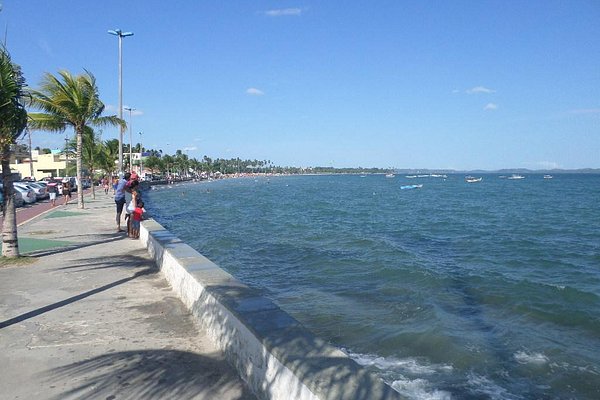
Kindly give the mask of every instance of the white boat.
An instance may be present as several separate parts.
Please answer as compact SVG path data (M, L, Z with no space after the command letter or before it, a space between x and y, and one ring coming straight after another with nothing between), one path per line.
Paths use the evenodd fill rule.
M545 175L544 174L543 179L553 179L553 176L551 175Z
M417 176L415 175L409 175L407 176L406 177L406 178L411 179L417 178Z
M413 185L404 185L399 188L402 190L407 190L414 189L418 189L423 187L423 184L415 184Z
M484 179L482 177L476 178L471 176L467 176L466 178L465 176L465 182L469 183L473 183L480 182Z
M384 176L387 178L393 178L396 176L392 173L389 173Z
M509 177L506 179L515 180L525 179L525 177L521 175L517 174L514 174Z

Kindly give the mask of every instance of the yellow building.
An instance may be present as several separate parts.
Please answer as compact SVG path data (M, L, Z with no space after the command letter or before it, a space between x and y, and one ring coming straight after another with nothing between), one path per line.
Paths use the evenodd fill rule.
M51 154L39 154L39 151L33 149L31 160L28 153L20 152L15 153L10 165L12 171L20 173L22 178L32 176L32 166L33 168L33 176L36 180L40 180L45 177L54 176L65 176L66 160L64 154L60 154L58 150L54 150ZM74 159L69 161L73 163Z

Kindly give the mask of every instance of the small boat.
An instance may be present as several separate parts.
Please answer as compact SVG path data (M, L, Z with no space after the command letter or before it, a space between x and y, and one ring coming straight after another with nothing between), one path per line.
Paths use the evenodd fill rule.
M514 174L509 177L506 179L512 180L516 180L525 179L525 177L521 175L517 174Z
M543 179L553 179L553 176L551 175L545 175L544 174Z
M423 184L416 184L412 185L404 185L399 188L402 190L406 190L422 188L423 186Z
M483 178L482 177L476 178L471 176L467 176L466 178L465 176L465 182L470 183L472 183L481 182Z
M415 175L408 175L404 177L407 177L405 178L412 179L417 178L417 176Z
M387 178L393 178L396 176L392 173L389 173L384 176Z

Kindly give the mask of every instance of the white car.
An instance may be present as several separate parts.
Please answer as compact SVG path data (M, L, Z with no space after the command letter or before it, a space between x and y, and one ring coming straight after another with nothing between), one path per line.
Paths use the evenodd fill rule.
M24 200L22 192L14 188L13 192L14 196L14 201L15 207L22 207L24 204ZM4 184L0 183L0 191L3 191L3 185Z
M32 188L28 188L27 185L23 185L18 183L19 182L14 182L13 184L15 191L19 191L21 194L25 203L27 204L31 204L36 202L37 200L36 194Z
M45 198L46 198L47 194L45 188L42 187L33 182L28 182L21 181L12 183L16 186L22 186L28 189L30 189L34 191L36 198L36 200L41 200Z
M46 188L46 184L45 183L37 182L30 182L26 184L33 188L35 192L38 199L45 199L49 197L49 195Z

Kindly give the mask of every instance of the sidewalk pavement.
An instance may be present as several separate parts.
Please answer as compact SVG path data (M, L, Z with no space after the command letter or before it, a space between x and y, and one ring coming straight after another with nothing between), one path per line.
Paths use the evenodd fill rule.
M95 201L86 196L85 209L79 211L75 202L66 206L59 206L19 227L19 237L36 261L30 265L0 267L0 399L99 399L106 400L129 399L255 399L235 371L196 325L190 315L168 285L140 242L116 231L114 202L111 195L97 192Z

